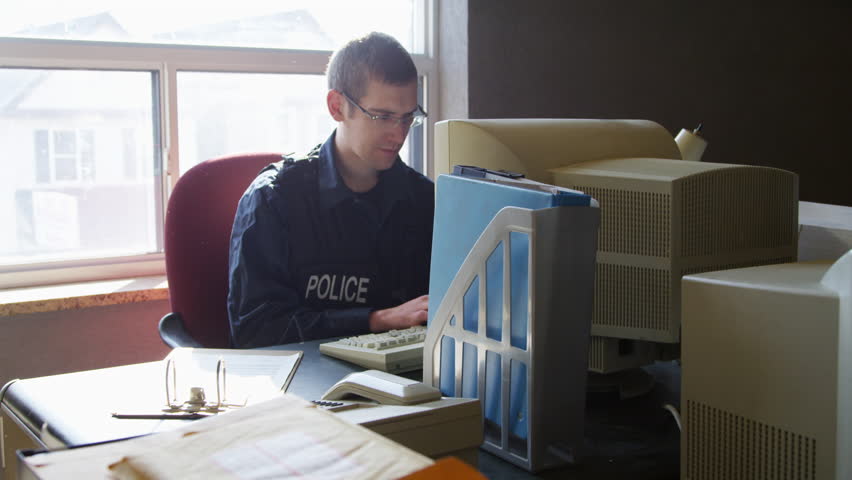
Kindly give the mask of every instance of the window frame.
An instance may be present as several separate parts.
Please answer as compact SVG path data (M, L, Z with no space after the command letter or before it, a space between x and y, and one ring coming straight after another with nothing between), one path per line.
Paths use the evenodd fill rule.
M193 72L292 74L323 74L332 52L284 49L204 46L73 40L38 39L13 37L0 37L0 68L27 68L136 71L152 73L158 104L152 106L159 130L160 149L163 171L161 178L162 206L167 205L168 196L180 176L177 73L182 71ZM9 288L165 274L164 254L160 252L133 256L87 259L4 266L0 266L0 289ZM434 40L434 16L436 0L423 0L415 13L423 21L415 23L415 48L424 52L411 55L423 81L424 108L428 112L439 112ZM423 164L420 170L426 175L432 162L432 149L429 143L435 118L428 117L422 132ZM158 225L159 232L158 247L162 251L162 225Z

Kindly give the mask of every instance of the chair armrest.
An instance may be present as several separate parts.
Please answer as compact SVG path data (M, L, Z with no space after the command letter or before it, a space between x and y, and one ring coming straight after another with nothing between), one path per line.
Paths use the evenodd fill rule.
M173 348L184 347L203 348L203 346L186 331L181 315L175 312L171 312L163 316L159 323L158 329L160 336L166 345Z

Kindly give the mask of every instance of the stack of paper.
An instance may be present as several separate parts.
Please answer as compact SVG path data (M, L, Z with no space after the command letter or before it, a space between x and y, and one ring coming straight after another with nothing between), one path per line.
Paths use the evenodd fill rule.
M432 460L366 429L349 423L295 396L283 396L228 413L203 419L170 431L110 444L32 455L25 459L26 466L36 477L49 480L56 478L102 478L109 474L121 479L246 479L302 477L317 478L399 478L433 464Z

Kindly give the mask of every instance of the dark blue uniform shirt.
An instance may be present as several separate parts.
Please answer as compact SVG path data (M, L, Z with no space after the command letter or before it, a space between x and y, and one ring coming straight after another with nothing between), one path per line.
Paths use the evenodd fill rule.
M434 206L434 186L432 181L407 166L398 158L391 168L380 173L377 185L367 193L354 193L344 183L336 169L332 136L305 160L275 163L262 170L240 200L234 222L230 245L230 277L228 301L232 346L239 348L249 348L369 332L368 317L372 311L396 306L428 292L429 272Z

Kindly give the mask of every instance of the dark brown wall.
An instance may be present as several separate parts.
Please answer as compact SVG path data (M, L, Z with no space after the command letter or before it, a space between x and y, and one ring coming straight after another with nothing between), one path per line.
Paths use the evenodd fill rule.
M700 7L678 2L640 2L601 0L592 2L556 1L469 0L469 114L471 118L531 117L582 118L640 118L658 121L674 135L682 128L704 123L703 133L709 144L704 161L764 165L792 170L800 175L800 196L803 200L852 206L850 135L852 124L852 12L849 7L794 8Z

